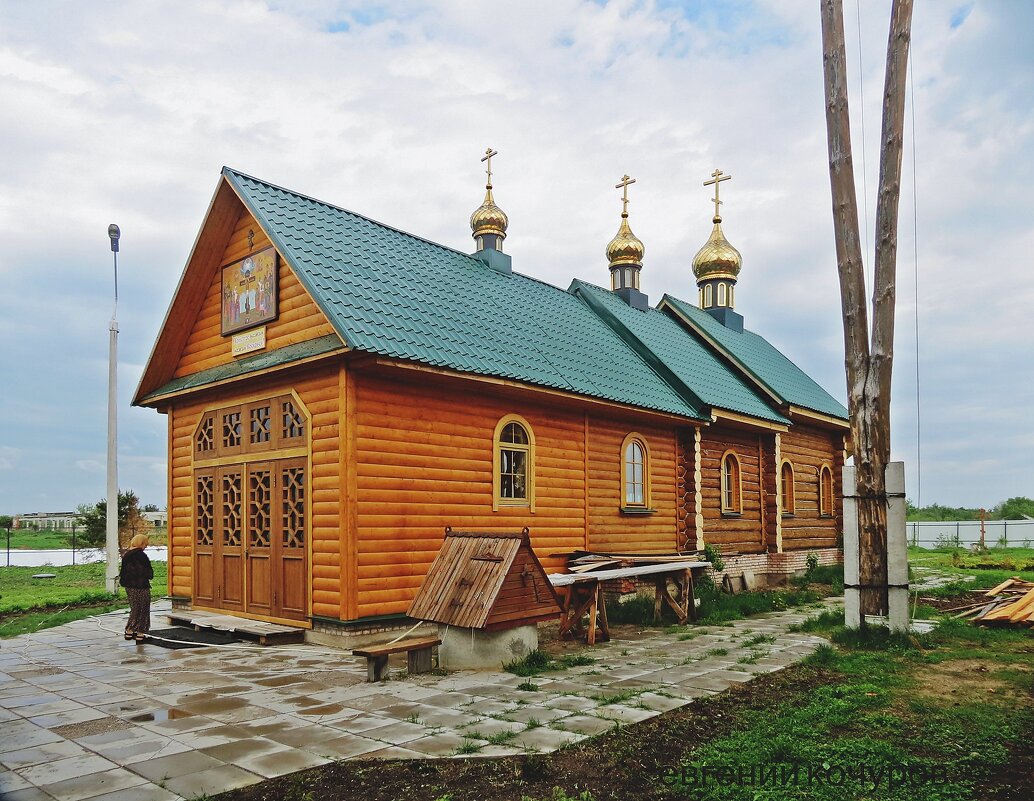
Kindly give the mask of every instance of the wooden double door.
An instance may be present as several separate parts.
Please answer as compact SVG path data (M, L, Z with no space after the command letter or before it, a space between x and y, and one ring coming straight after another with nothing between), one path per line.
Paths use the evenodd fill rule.
M304 457L240 463L195 470L194 602L198 605L282 619L305 619L307 615L308 581L307 533L308 513L306 463Z

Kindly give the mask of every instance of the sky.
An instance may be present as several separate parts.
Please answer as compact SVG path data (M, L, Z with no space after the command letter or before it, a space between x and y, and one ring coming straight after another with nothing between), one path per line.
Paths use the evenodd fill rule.
M105 495L108 333L114 295L107 225L122 227L119 261L119 483L146 503L166 503L166 417L129 404L224 165L452 247L472 252L468 218L483 198L483 152L492 146L495 199L511 219L506 246L517 271L566 288L574 277L608 286L605 246L619 226L621 175L631 174L629 222L646 247L641 286L655 303L665 292L695 301L691 259L711 232L712 190L701 185L717 167L734 178L722 185L723 231L744 257L735 300L748 328L762 334L842 401L846 393L827 158L818 3L780 0L441 2L104 1L0 0L0 277L6 290L0 294L0 513L69 510ZM914 13L901 200L891 456L906 463L906 491L913 502L987 507L1014 495L1034 496L1034 286L1030 277L1034 238L1034 48L1034 3L919 1ZM889 0L844 0L855 165L864 240L873 242Z

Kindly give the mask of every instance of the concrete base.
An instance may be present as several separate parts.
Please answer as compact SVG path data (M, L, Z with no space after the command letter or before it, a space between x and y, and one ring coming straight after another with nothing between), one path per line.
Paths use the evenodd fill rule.
M523 657L538 647L537 625L529 625L498 631L487 632L479 629L463 628L440 625L437 633L442 642L439 648L439 666L446 670L479 669L499 670L503 664Z

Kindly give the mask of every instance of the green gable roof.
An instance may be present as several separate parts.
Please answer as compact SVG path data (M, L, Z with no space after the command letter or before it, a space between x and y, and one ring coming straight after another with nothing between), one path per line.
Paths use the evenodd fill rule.
M701 331L762 384L787 403L844 420L848 418L848 410L770 343L758 334L745 330L741 333L726 327L706 312L673 296L665 295L660 304L667 303L681 316Z
M559 288L516 273L502 274L474 257L415 237L361 216L225 168L224 175L348 346L352 349L464 372L504 378L701 420L700 410L670 387L584 303Z
M784 424L790 421L774 410L750 384L725 362L706 344L665 313L656 309L636 310L613 293L598 286L575 280L569 290L584 299L589 306L624 329L642 347L654 354L695 397L708 406Z

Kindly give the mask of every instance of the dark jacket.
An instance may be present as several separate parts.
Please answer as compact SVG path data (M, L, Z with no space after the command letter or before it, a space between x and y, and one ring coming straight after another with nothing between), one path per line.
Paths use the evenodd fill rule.
M153 577L153 569L149 559L143 549L137 548L126 552L123 557L119 578L119 582L122 587L139 589L150 588L150 582Z

